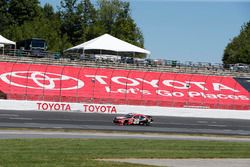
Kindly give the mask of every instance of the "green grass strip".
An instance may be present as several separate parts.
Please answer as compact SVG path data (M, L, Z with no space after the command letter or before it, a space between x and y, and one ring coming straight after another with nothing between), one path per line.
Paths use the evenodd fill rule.
M96 161L95 159L112 158L250 158L250 143L244 142L228 142L206 141L183 141L161 140L146 140L126 139L122 140L112 139L10 139L6 140L0 140L0 167L41 167L46 166L55 167L77 167L81 166L92 167L106 167L115 166L123 167L135 166L132 164Z

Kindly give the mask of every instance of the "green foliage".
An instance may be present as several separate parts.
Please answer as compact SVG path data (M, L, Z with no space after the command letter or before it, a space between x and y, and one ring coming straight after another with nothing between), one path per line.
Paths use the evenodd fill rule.
M241 63L250 64L250 20L249 22L243 25L241 29L240 34L236 37L234 37L232 41L227 45L224 51L223 59L222 60L225 65L230 64Z
M52 51L62 51L63 49L62 45L68 44L68 46L72 46L66 41L61 39L60 33L59 28L60 30L60 20L58 19L52 19L50 20L43 17L40 18L38 17L34 19L35 20L25 22L20 26L11 26L5 31L4 31L7 36L11 36L15 41L19 41L19 40L31 38L33 37L42 38L48 41L49 50ZM65 41L65 44L62 44L61 41Z
M37 0L10 0L9 5L9 12L12 17L11 16L12 22L12 23L17 25L21 25L26 21L32 20L41 13L40 9L41 9L39 5L39 1Z
M12 40L16 41L34 37L35 38L43 38L48 41L49 51L61 51L61 52L67 48L92 39L105 33L108 33L116 37L138 46L143 47L144 41L142 33L134 21L131 16L129 3L121 0L99 0L96 7L93 5L90 0L61 0L59 9L55 12L54 7L47 3L42 8L39 4L39 0L0 0L0 34Z
M143 47L144 43L144 41L142 33L134 21L131 17L130 11L130 7L129 2L122 1L116 0L99 0L98 3L98 10L97 21L101 27L103 27L105 31L105 33L108 33L118 38L138 46Z
M74 45L78 44L81 40L81 36L83 33L83 23L82 16L79 14L83 12L81 7L77 4L77 0L63 0L62 2L61 0L61 5L60 14L62 23L61 28L62 34L66 34L69 38L70 42Z
M44 6L43 10L43 14L45 18L49 19L53 19L54 13L53 5L52 7L50 4L46 3Z
M8 11L9 5L7 1L8 0L0 0L0 32L4 30L10 23L10 15Z

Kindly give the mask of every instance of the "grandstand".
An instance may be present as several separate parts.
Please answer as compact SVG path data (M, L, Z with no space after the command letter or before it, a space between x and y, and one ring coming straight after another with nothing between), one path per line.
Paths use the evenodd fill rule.
M163 61L166 63L150 64L131 64L119 62L84 60L65 58L59 58L52 54L48 54L48 57L38 58L22 56L4 55L0 56L0 76L1 91L6 94L6 99L69 102L86 103L111 104L136 105L178 107L203 108L235 109L240 110L250 110L250 97L249 88L250 72L231 71L223 68L219 63L214 65L207 63L184 63L173 61Z
M132 63L134 64L127 63L103 61L99 61L91 59L91 58L82 60L76 56L73 60L72 57L60 57L58 53L48 53L48 56L43 58L28 57L25 51L22 55L14 56L14 50L10 54L4 55L0 55L0 61L5 62L16 62L25 63L42 64L59 65L66 66L64 65L71 66L91 67L96 68L111 68L120 69L137 70L150 71L171 72L182 73L195 74L214 75L223 76L246 77L250 77L250 66L248 71L238 71L230 69L225 69L222 64L202 63L203 62L196 63L188 61L189 62L179 62L175 60L161 60L161 63L149 64L151 65L145 64L140 64Z

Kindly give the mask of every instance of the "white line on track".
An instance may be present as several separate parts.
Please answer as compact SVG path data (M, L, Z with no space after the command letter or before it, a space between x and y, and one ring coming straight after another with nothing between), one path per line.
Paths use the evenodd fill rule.
M204 123L204 124L209 122L207 121L197 121L197 123Z
M20 115L14 114L0 114L0 117L18 117Z
M225 125L209 125L207 126L214 127L228 127Z
M18 117L20 118L10 118L8 119L17 120L34 120L31 118L24 118Z
M25 130L20 131L12 130L0 130L0 138L4 138L5 135L9 136L10 135L15 135L12 137L17 138L22 138L26 136L26 135L30 135L30 138L37 138L36 134L37 135L44 137L49 137L64 138L68 137L75 138L120 138L124 139L129 138L142 139L149 139L180 140L197 140L222 141L243 142L250 142L250 138L248 137L231 137L211 136L194 136L182 135L152 134L135 134L119 133L115 133L95 132L70 132L50 131L43 131L35 130L37 131Z

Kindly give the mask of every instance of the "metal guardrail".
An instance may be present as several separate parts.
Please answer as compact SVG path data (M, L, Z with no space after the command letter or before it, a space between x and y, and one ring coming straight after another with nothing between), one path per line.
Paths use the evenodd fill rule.
M246 77L250 77L250 71L244 71L244 72L233 70L228 69L224 69L221 64L201 63L196 63L190 62L182 63L177 61L171 60L158 61L153 64L139 63L129 63L118 61L99 60L95 60L89 56L85 57L85 59L79 59L77 54L74 57L70 56L63 57L58 53L47 52L46 57L39 58L35 57L31 57L27 56L26 52L22 52L25 54L19 55L14 52L9 52L10 54L4 55L0 55L0 61L11 62L27 63L42 64L61 65L66 66L80 66L85 67L104 68L127 69L131 70L154 71L165 72L186 73L193 74L212 75L225 76Z

